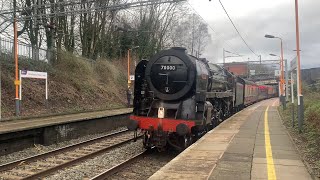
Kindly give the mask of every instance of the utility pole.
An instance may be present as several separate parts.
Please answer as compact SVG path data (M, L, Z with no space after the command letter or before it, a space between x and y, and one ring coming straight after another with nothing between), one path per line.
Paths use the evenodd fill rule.
M225 49L223 47L223 66L225 63Z
M299 131L301 134L302 130L303 123L304 117L304 108L303 101L301 76L300 57L300 36L299 25L298 0L295 0L295 13L296 31L296 39L297 65L297 87L298 91L297 95L298 101L298 119Z
M20 109L19 92L19 87L20 83L19 78L18 61L18 42L17 37L18 39L17 31L17 27L16 10L16 0L13 0L13 6L14 11L13 13L14 21L13 25L14 31L14 52L15 70L15 82L14 80L15 88L15 100L16 112L16 116L19 116L20 114Z

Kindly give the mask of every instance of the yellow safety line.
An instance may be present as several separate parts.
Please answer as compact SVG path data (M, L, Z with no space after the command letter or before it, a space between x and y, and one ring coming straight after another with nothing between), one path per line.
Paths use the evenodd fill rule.
M267 166L268 176L268 180L275 180L277 179L276 176L274 164L272 153L271 143L270 142L270 138L268 122L268 112L269 106L268 106L265 111L264 119L264 123L265 129L264 127L265 141L265 146L266 152Z

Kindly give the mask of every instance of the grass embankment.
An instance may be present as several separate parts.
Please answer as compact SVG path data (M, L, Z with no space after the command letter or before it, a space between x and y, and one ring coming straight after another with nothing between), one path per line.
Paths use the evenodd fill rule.
M294 105L295 109L295 123L293 128L292 125L292 106L289 102L287 109L283 111L279 106L279 110L284 120L284 124L288 129L300 151L303 157L310 165L314 172L316 177L320 178L320 95L319 90L320 92L320 87L314 87L312 88L304 88L304 106L305 110L304 115L304 123L303 130L300 134L298 129L297 114L297 104Z
M45 80L23 79L21 111L21 116L35 116L49 114L53 114L70 113L108 109L125 107L126 103L126 96L125 92L126 86L126 69L122 60L115 61L99 60L91 62L83 58L77 57L71 54L62 52L54 65L50 65L45 62L30 60L22 58L19 59L19 69L23 69L37 71L44 71L48 72L49 100L47 106L45 102ZM11 57L1 56L2 66L2 116L6 118L14 117L15 109L15 97L14 76L14 64Z

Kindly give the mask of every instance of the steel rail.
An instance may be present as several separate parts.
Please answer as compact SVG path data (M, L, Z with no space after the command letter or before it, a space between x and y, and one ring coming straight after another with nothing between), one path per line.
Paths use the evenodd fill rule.
M113 136L118 135L122 133L129 132L129 130L123 130L121 131L109 134L92 139L78 143L64 147L57 149L44 153L29 157L5 164L0 166L0 172L11 168L23 162L27 162L32 161L39 159L45 158L62 152L63 151L67 151L80 146L87 145L90 143L94 143L94 141L100 140L105 138L109 138Z
M22 179L26 180L32 180L46 176L61 169L63 169L75 164L79 163L87 159L89 159L97 156L107 151L115 148L132 141L135 139L133 138L131 139L129 139L116 144L99 150L84 156L82 156L73 160L67 162L53 167L37 173L29 176L25 178Z
M22 179L31 179L40 178L48 175L58 170L65 168L96 156L107 151L115 148L134 140L136 138L126 138L125 133L130 132L127 130L123 130L118 132L109 134L107 135L92 139L79 143L65 147L48 152L30 157L12 162L0 166L0 179L2 174L8 172L17 167L19 172L19 165L25 165L31 167L30 175L25 176L21 176ZM64 155L62 154L66 153L68 158L68 153L70 153L69 157L71 160L63 160L66 162L58 163L52 167L45 168L39 172L33 172L32 169L37 162L43 160L50 159L50 157L54 157L60 155ZM91 151L86 151L83 155L80 149L83 147L87 147L91 145L93 146L102 142L107 139L114 138L116 141L118 136L120 142L108 142L105 146L100 149L95 149ZM77 150L77 149L81 152L79 153L80 157L76 157L72 156L73 150ZM6 175L9 176L11 175Z

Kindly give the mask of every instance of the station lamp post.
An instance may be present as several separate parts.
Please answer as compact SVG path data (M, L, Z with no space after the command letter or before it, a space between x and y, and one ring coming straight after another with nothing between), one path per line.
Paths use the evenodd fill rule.
M280 101L282 102L284 110L286 107L286 102L285 98L286 94L285 95L283 84L284 86L284 67L283 62L284 64L283 59L283 43L282 38L271 35L266 34L265 37L268 38L273 38L280 39L281 54L280 65L281 72L280 81L280 88L281 94Z
M286 95L286 99L284 100L289 101L288 97L289 91L289 87L288 89L289 85L289 81L288 83L289 79L288 78L289 76L288 71L289 73L288 68L287 60L284 60L285 64L285 73L286 71L285 81L286 87L285 91ZM280 60L281 58L281 57L277 55L273 54L268 54L271 56L275 56L279 58Z
M281 83L281 75L279 77L280 82L279 85L279 94L280 102L282 102L281 95L282 97L281 91L282 93L281 88L282 88ZM269 54L270 56L274 56L279 58L279 60L280 74L281 74L281 57L277 55L273 54Z

